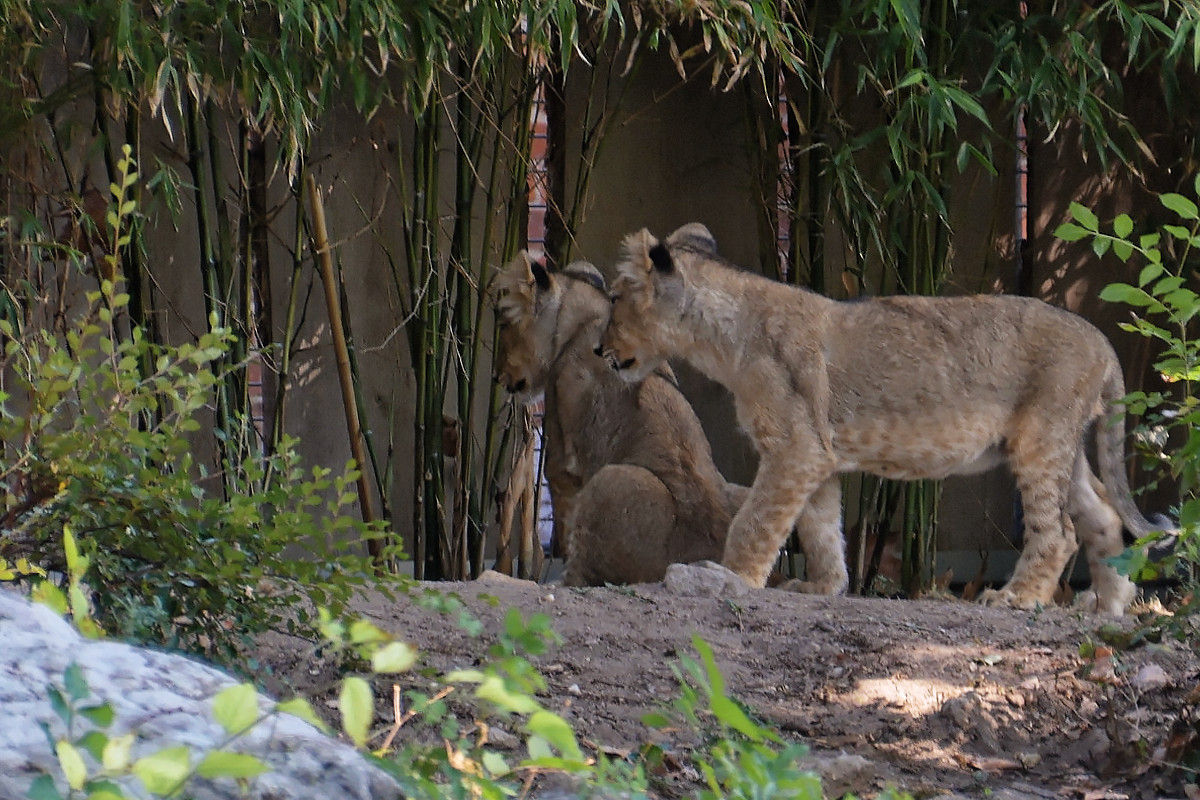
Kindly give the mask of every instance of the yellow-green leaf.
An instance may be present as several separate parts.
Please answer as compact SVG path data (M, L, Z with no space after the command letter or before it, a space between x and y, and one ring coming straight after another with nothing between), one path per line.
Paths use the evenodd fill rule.
M218 751L214 751L207 754L195 770L200 777L211 779L216 778L248 778L255 777L269 771L270 767L256 757L250 755Z
M362 644L374 642L385 642L391 639L389 635L373 624L365 620L359 619L351 623L349 630L350 638L351 642L355 644Z
M63 532L64 555L69 571L76 572L81 557L77 545L76 541L69 527L64 527Z
M578 761L583 761L584 757L578 745L572 728L562 717L549 711L540 710L533 713L528 720L527 727L529 732L541 737L548 742L566 758Z
M69 609L65 593L55 585L47 581L42 581L33 588L31 595L34 601L50 608L60 615L65 615Z
M344 679L339 698L339 705L342 719L343 729L357 746L363 747L367 741L370 725L373 718L373 694L370 684L364 679L352 676Z
M131 752L135 737L132 733L110 739L103 749L102 762L104 769L113 772L119 772L127 769L131 761Z
M327 732L327 727L306 699L298 697L275 705L278 712L290 714L306 721L323 732Z
M81 753L69 742L61 739L56 745L56 753L65 777L71 789L81 790L87 779L87 769Z
M380 648L373 653L371 659L372 670L377 673L395 673L409 670L416 663L417 657L416 650L404 642L392 642Z
M132 767L132 772L140 778L149 793L161 795L170 795L179 789L190 773L190 750L185 746L178 746L163 750L137 760Z
M511 769L502 755L495 751L491 750L487 750L482 753L481 761L490 776L499 777L506 775L511 772Z
M499 676L489 675L482 682L476 691L477 697L489 701L502 711L524 714L531 714L541 708L534 698L526 694L510 691Z
M213 701L213 717L229 733L235 735L242 733L255 724L259 718L258 696L253 684L243 683L226 689L217 694Z
M23 557L17 560L16 565L17 571L24 575L37 575L41 577L46 577L48 572L40 566L32 563L27 558Z

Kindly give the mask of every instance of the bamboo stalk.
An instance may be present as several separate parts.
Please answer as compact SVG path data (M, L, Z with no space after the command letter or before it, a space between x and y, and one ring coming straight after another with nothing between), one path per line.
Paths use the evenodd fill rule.
M369 524L377 520L371 489L367 480L366 461L363 452L363 439L350 366L350 362L327 233L323 202L314 175L308 173L307 187L311 210L314 253L324 286L326 303L333 341L352 457L355 461L358 474L357 485L363 521ZM382 543L375 538L368 541L368 553L378 562L382 557Z
M283 440L286 421L288 386L292 358L298 334L299 324L297 317L302 269L301 255L303 248L305 225L304 205L301 186L306 182L307 168L301 168L300 179L291 186L296 210L292 247L293 256L288 298L278 361L278 374L274 406L272 415L269 454L276 453Z

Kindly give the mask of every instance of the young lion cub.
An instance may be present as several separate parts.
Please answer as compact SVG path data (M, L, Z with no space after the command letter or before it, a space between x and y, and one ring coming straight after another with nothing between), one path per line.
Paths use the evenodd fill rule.
M670 356L681 355L734 393L740 425L752 436L761 458L757 476L729 531L722 564L753 586L761 586L792 523L797 521L809 571L801 591L840 593L848 582L842 540L830 506L840 505L837 473L857 470L895 479L935 478L978 472L1007 460L1022 494L1025 527L1024 548L1008 584L983 596L983 601L1027 608L1051 602L1061 572L1080 541L1086 545L1093 582L1089 605L1101 612L1120 615L1136 593L1135 586L1104 561L1122 550L1121 521L1138 537L1155 529L1133 505L1123 467L1123 426L1108 419L1124 392L1121 369L1108 339L1082 318L1034 299L1010 296L896 297L839 302L738 269L716 257L711 233L693 222L661 242L644 230L625 239L626 257L615 283L611 319L598 348L622 374L636 380ZM1084 450L1086 428L1095 426L1102 485L1091 472Z
M546 471L550 487L557 536L567 543L566 585L661 581L669 564L719 558L729 524L747 490L727 483L717 470L698 418L667 372L649 371L637 385L621 379L592 351L608 316L609 300L602 276L591 264L576 261L561 272L549 273L523 252L497 276L492 292L500 315L497 380L510 392L532 397L545 392Z

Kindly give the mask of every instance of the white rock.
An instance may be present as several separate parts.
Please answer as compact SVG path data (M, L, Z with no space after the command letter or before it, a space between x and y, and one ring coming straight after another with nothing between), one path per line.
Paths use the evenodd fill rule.
M689 564L673 564L668 566L663 584L671 591L677 594L688 596L734 597L746 594L751 589L740 576L718 563L706 561Z
M54 735L65 736L64 725L49 705L48 686L62 687L65 672L72 663L79 664L92 695L84 703L108 703L116 714L114 724L104 731L109 737L136 731L135 759L178 744L192 747L194 760L223 743L228 736L211 715L211 700L218 692L239 682L226 674L191 659L114 642L86 640L47 607L33 604L14 592L0 588L0 708L4 708L4 724L0 725L0 798L25 797L33 780L44 773L54 776L60 792L67 791L57 759L40 727L47 724ZM272 771L252 780L244 793L232 779L192 780L184 793L199 800L223 800L246 797L261 800L285 800L319 797L375 799L401 797L397 783L350 747L328 737L309 724L291 715L277 715L260 722L226 749L259 757ZM132 778L119 782L127 798L148 798L140 780ZM260 694L259 707L266 712L274 703Z
M1143 691L1147 691L1161 688L1170 683L1170 679L1166 672L1159 666L1153 663L1149 663L1142 666L1135 675L1131 682L1133 686Z

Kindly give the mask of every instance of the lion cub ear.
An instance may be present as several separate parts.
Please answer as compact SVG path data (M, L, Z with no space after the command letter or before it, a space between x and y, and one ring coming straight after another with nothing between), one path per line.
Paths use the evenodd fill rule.
M667 247L683 247L691 249L714 256L717 252L717 242L706 226L698 222L691 222L679 228L667 237L666 241Z
M520 293L523 285L528 285L531 278L528 253L524 250L520 250L512 260L504 265L493 275L488 287L488 292L494 303L513 293Z
M627 237L625 243L628 259L628 263L634 273L647 274L654 270L661 272L671 272L674 267L670 254L666 247L653 236L646 228Z

